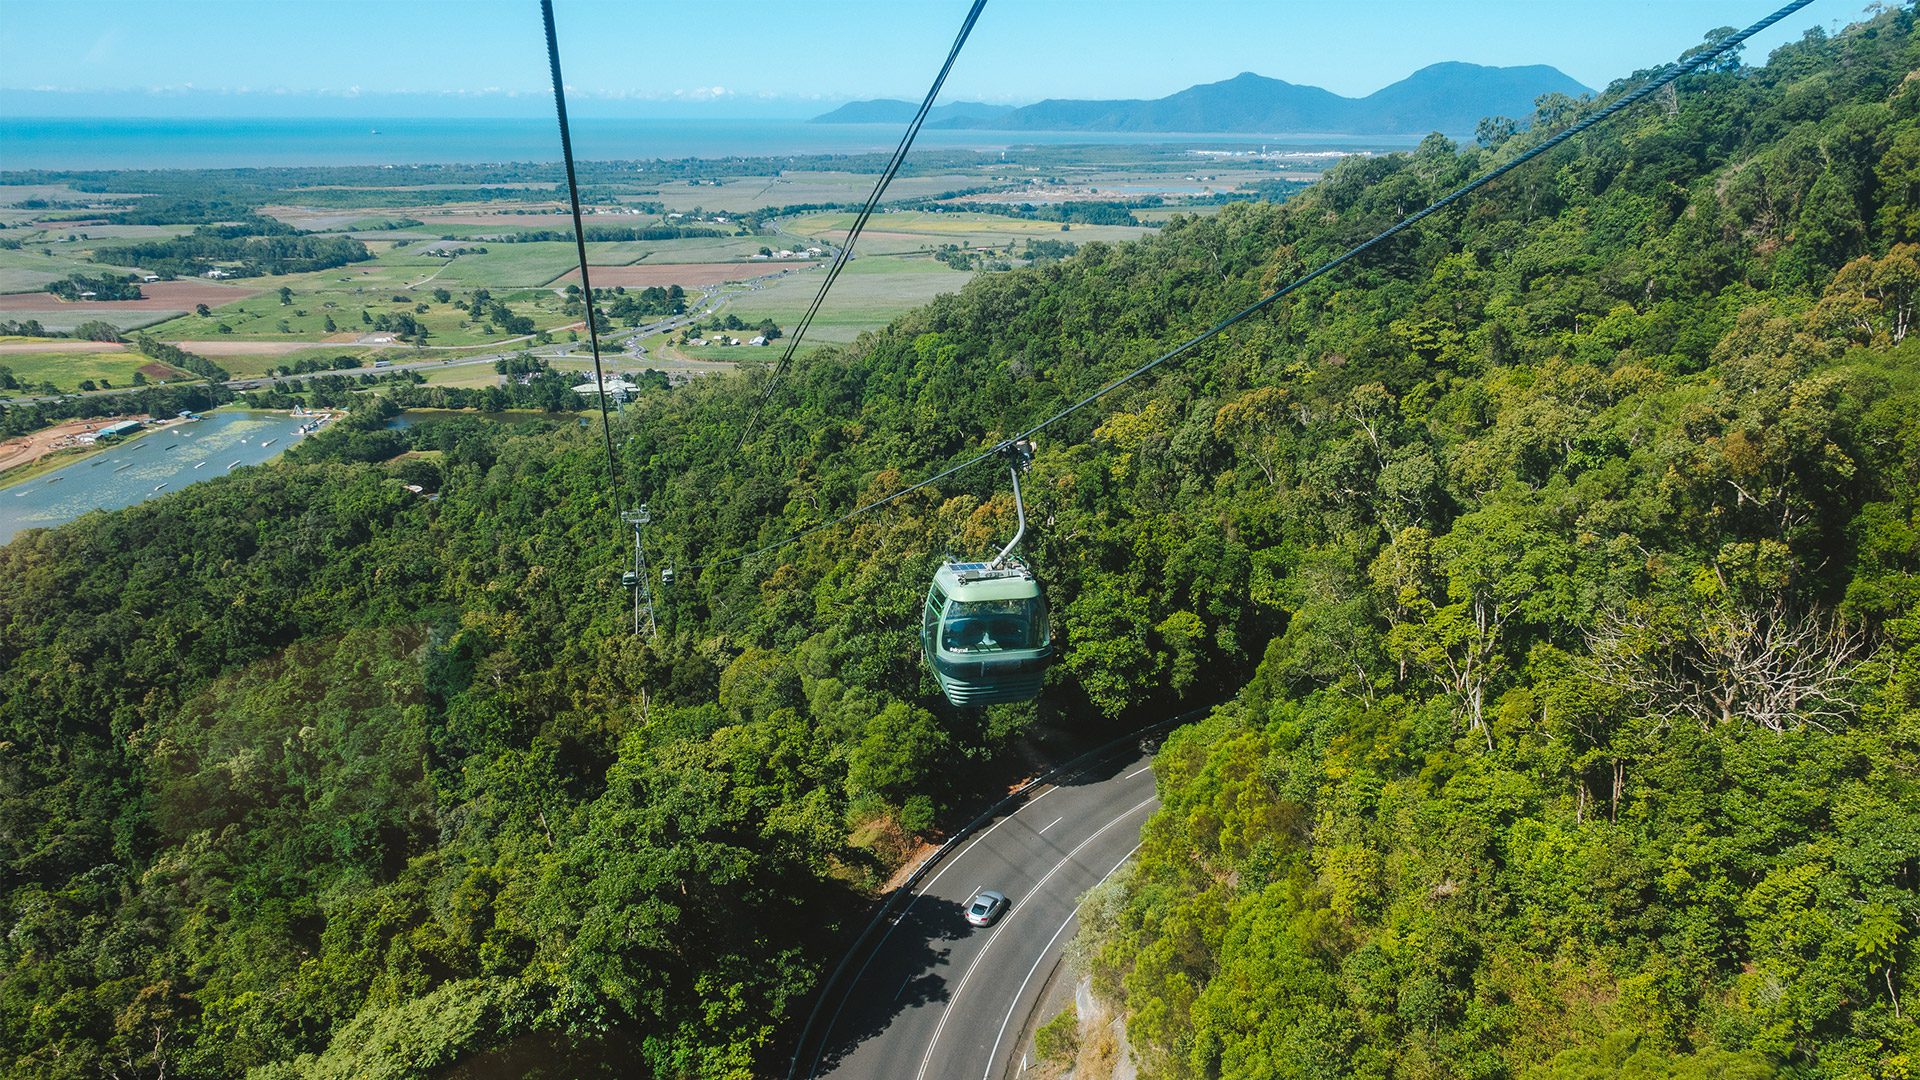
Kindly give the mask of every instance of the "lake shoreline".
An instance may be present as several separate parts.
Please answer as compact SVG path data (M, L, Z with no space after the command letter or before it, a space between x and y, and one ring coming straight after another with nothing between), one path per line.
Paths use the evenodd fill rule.
M184 418L155 422L145 414L130 414L126 416L96 418L101 425L122 420L133 419L142 421L146 426L136 434L113 443L55 447L34 458L0 472L0 491L82 462L105 452L134 445L152 435L192 421ZM63 422L29 433L27 437L45 432L71 422Z
M197 420L173 419L125 440L60 459L58 466L10 484L0 500L0 545L28 529L59 526L94 510L117 510L140 504L156 496L224 475L235 468L273 461L304 436L300 428L314 417L285 410L265 410L230 407L202 414Z

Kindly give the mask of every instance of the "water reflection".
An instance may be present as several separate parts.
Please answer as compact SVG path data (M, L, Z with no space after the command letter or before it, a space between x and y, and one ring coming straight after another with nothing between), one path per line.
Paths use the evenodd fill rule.
M0 490L0 543L5 543L24 528L56 526L92 510L125 507L225 473L234 468L272 460L300 438L299 426L307 420L280 413L223 410L207 414L201 420L146 434L19 485Z

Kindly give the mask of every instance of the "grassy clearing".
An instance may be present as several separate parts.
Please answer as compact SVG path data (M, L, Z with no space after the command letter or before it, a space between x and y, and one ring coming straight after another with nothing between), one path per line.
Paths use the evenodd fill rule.
M62 306L50 300L48 308L0 311L0 319L19 321L38 321L47 332L70 332L82 323L92 321L106 322L124 333L154 326L185 313L170 309L101 312L97 307L76 309L76 306Z
M574 245L561 242L486 244L487 254L462 255L451 260L432 260L447 263L444 270L436 276L433 284L466 288L538 287L546 284L577 265L577 255ZM621 262L630 261L608 252L610 257Z
M850 342L864 331L878 329L909 310L927 303L937 295L959 291L974 274L955 270L927 258L871 257L854 259L842 273L808 331L808 343ZM740 293L738 298L721 309L719 315L735 315L751 325L769 317L790 333L819 289L819 271L782 277L759 289ZM751 360L778 349L708 346L681 350L685 355L704 360Z
M1147 227L1074 225L1063 231L1061 223L1014 218L968 212L938 213L919 211L877 213L869 222L857 249L873 253L936 248L944 244L966 244L974 247L1019 246L1027 239L1060 239L1082 244L1091 241L1126 242L1151 233ZM853 213L822 213L801 216L782 223L787 233L839 240L852 225Z
M501 377L490 364L466 364L422 372L428 385L467 388L481 388L499 385Z
M183 315L156 329L156 335L166 340L319 341L334 337L342 347L351 346L358 337L376 332L375 321L381 314L407 314L428 328L430 345L477 345L503 340L507 335L483 320L476 322L466 310L454 305L467 299L473 289L448 287L453 294L447 302L435 300L432 290L439 282L411 291L402 287L334 284L303 288L287 279L265 279L290 282L291 303L283 304L275 291L212 309L207 316ZM511 289L497 285L490 288L493 298L508 305L516 314L532 318L540 329L555 329L576 320L561 313L563 298L547 289Z
M134 272L129 268L90 262L83 258L84 250L79 244L60 242L41 244L31 243L19 250L0 250L0 293L34 292L42 290L49 282L62 279L73 273L98 274L110 272L127 273ZM49 307L55 303L49 298Z
M35 388L50 383L61 391L77 391L84 380L91 380L97 384L124 387L133 385L137 369L158 363L143 355L129 351L95 352L37 352L0 354L0 366L9 369L20 383ZM192 379L196 376L169 368L174 379Z
M324 361L330 364L343 356L357 359L368 369L375 357L386 355L384 350L344 345L318 347L293 352L228 355L224 354L212 359L236 377L249 377L267 375L284 366L290 369L303 361Z
M742 176L726 178L720 187L708 185L692 186L683 182L662 184L657 195L643 197L682 212L698 207L708 210L740 212L772 206L830 203L863 203L873 189L874 175L833 171L814 172L786 171L777 176ZM888 187L888 202L927 197L954 190L978 186L986 182L979 173L969 172L899 177Z

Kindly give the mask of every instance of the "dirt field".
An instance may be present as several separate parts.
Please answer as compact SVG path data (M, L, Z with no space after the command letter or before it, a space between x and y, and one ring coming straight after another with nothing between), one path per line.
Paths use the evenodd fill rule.
M129 311L190 310L197 304L204 303L212 307L257 295L262 290L200 281L177 280L141 284L144 298L140 300L65 302L44 292L0 294L0 311L31 311L55 309L65 312L110 314Z
M106 352L125 352L125 346L118 343L85 341L62 339L43 341L0 341L0 354L8 354Z
M0 442L0 471L33 462L46 455L70 445L74 436L128 418L144 420L148 419L144 414L132 417L103 417L67 421L49 428Z
M349 334L339 334L320 340L279 341L201 340L181 340L177 346L187 351L209 357L271 355L281 355L338 345L347 346L355 343L359 335Z
M813 262L764 260L750 263L640 264L628 266L590 266L590 274L596 289L624 286L630 288L678 284L685 288L748 280L773 274L783 270L810 269L820 264ZM555 284L577 283L579 274L577 270L561 277Z
M525 214L453 213L441 214L414 212L411 216L431 226L439 224L530 228L535 229L571 229L573 222L570 213L529 213ZM636 215L587 215L585 219L589 226L613 224L637 227L643 218Z

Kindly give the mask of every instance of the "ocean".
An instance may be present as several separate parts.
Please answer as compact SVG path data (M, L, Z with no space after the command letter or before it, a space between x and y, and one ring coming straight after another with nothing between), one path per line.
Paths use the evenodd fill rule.
M40 118L0 117L0 171L372 165L558 161L558 135L553 119L481 119L268 119ZM895 124L812 124L802 120L649 120L586 118L573 120L574 151L579 160L635 160L891 152L904 128ZM1347 150L1401 148L1391 140L1320 135L1189 133L1105 133L922 129L915 148L993 151L1021 145L1126 145L1147 144Z

